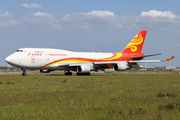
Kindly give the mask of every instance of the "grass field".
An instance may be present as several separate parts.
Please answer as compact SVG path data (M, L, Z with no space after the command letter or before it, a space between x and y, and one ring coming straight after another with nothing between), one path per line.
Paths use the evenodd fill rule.
M130 72L115 72L115 73L93 74L90 76L64 76L61 72L60 74L54 73L50 74L30 73L25 77L21 76L21 73L0 73L0 120L31 120L35 119L44 120L60 120L58 119L67 120L110 120L129 119L138 120L143 119L147 120L176 119L180 119L180 76L179 74L163 72L163 73Z

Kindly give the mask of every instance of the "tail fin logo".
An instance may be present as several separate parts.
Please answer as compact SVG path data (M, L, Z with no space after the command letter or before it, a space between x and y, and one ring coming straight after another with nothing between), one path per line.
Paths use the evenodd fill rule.
M128 44L126 48L130 48L132 52L136 52L137 50L137 46L141 44L143 41L143 36L141 34L137 34L139 35L136 35L132 41Z

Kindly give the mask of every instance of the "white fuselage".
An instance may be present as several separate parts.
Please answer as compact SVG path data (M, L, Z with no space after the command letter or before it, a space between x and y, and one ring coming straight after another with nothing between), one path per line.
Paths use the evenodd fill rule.
M79 52L75 52L57 49L33 48L22 48L18 50L17 51L6 58L6 62L12 65L20 68L31 69L54 69L60 66L63 66L68 64L77 63L86 63L92 60L92 59L97 60L99 60L109 58L113 56L113 53L101 53Z

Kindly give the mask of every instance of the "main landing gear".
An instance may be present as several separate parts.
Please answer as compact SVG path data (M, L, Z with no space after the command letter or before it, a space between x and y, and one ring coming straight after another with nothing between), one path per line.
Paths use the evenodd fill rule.
M68 71L65 71L65 75L72 75L72 71L71 73L68 69Z
M23 71L22 76L26 76L27 74L25 69L20 69Z
M90 75L90 73L78 73L77 71L76 75Z

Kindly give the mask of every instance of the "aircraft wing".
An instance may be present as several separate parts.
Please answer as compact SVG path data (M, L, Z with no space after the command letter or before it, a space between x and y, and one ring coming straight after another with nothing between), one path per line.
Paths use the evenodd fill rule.
M84 67L86 66L91 66L98 70L99 69L103 70L111 67L115 65L115 67L116 65L115 70L127 70L125 69L129 68L130 63L131 65L139 63L150 63L161 62L170 61L175 57L173 56L165 60L140 60L124 61L110 61L98 62L94 62L78 63L69 63L67 67L63 66L67 69L75 70L75 72L78 68L76 67L80 67L80 70L82 70L81 66L82 67L86 68ZM121 68L118 68L120 64Z
M170 61L175 57L173 56L165 60L140 60L126 61L129 63L142 63L155 62L161 62ZM94 64L116 64L117 62L121 62L119 61L109 61L107 62L94 62Z
M151 63L156 62L161 62L170 61L175 57L173 56L165 60L141 60L137 61L139 60L135 61L127 61L130 63L149 63L147 62Z
M153 63L158 62L162 62L165 60L161 61L163 60L134 60L132 61L125 61L128 63ZM102 65L113 64L111 65L116 64L119 62L124 62L122 61L110 61L106 62L94 62L93 64L98 65Z
M122 61L108 61L104 62L96 62L90 63L92 62L86 63L72 63L68 65L70 66L77 66L90 64L99 65L115 64L117 64L119 62L124 62ZM173 56L165 60L139 60L127 61L125 62L132 63L149 63L147 62L151 63L160 62L170 61L175 57Z

